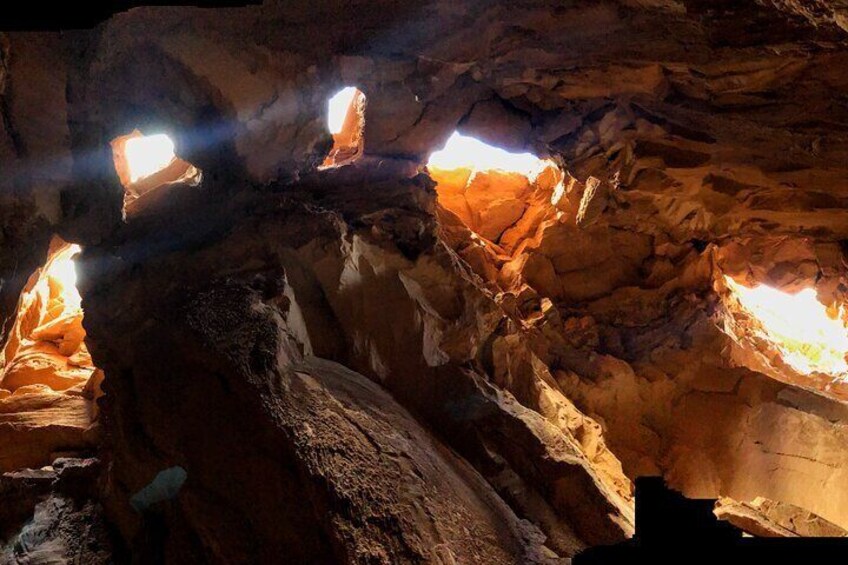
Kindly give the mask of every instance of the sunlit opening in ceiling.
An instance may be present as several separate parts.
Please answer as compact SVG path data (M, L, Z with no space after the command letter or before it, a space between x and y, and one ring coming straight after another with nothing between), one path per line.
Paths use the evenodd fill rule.
M347 116L353 105L354 99L359 91L354 87L346 87L330 98L328 105L328 128L331 134L336 134L341 133L344 127Z
M765 285L750 288L737 283L730 276L725 276L725 282L740 306L758 322L760 328L755 328L755 333L772 344L779 350L782 360L794 370L803 374L822 373L834 376L842 376L848 373L848 363L845 358L848 353L848 330L842 320L841 312L835 317L829 315L826 307L818 300L815 289L809 287L793 295Z
M498 170L519 173L529 177L534 175L547 166L548 162L529 153L511 153L503 149L489 145L477 139L454 132L448 140L444 148L431 154L428 161L428 167L445 170L464 168L478 170Z
M333 146L320 167L324 168L333 168L349 164L359 158L364 152L365 96L360 90L351 86L343 89L333 96L328 103L328 128L333 137Z
M202 172L190 163L177 157L173 140L166 134L145 135L137 129L130 133L116 138L111 142L114 166L120 181L124 188L124 213L128 216L138 211L150 203L150 199L142 198L163 187L180 185L187 186L198 186L202 179Z
M76 244L70 244L56 254L46 266L44 284L52 283L58 288L60 297L66 314L81 309L81 298L76 286L77 280L74 258L81 250L80 246Z
M175 158L173 141L166 134L158 134L154 135L136 137L126 140L124 150L130 177L130 182L136 182L141 179L149 176L167 167Z
M430 155L427 164L428 174L435 183L440 209L444 214L443 221L450 223L458 221L471 231L481 247L485 247L488 242L507 245L501 251L517 244L516 233L501 240L509 230L517 225L533 202L552 201L553 195L563 178L562 172L553 160L539 158L529 153L512 153L474 138L454 132L443 147Z

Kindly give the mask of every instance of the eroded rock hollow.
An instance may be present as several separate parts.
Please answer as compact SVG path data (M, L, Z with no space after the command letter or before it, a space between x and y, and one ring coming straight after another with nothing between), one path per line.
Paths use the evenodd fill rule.
M573 2L364 2L273 2L239 8L142 7L119 13L90 30L0 34L0 493L0 555L4 563L565 563L586 547L619 542L634 534L634 478L659 475L688 497L720 499L715 514L754 536L844 536L848 527L848 137L846 13L839 2L702 2L698 0Z

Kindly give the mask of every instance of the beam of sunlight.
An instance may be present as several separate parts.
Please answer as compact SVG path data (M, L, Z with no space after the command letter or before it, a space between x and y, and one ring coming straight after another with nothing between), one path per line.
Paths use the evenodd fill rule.
M742 307L760 323L761 329L757 333L778 348L784 361L795 370L803 374L818 372L836 376L848 373L846 358L848 351L848 330L839 317L835 319L828 315L826 307L819 301L813 288L806 288L795 294L786 293L766 285L761 285L751 288L741 285L725 274L725 282Z
M511 153L503 149L489 145L477 139L454 132L448 140L444 148L431 154L428 161L428 166L444 170L463 168L482 170L499 170L524 174L529 177L545 166L545 161L529 153Z
M149 136L135 137L127 140L124 149L131 182L135 182L167 167L175 158L173 141L166 134L158 134Z
M357 91L356 87L346 87L331 97L328 103L328 127L331 134L337 134L342 131L347 115Z

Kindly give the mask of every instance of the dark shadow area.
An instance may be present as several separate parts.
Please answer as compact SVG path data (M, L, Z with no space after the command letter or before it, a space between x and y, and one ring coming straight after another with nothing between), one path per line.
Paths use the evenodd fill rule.
M689 499L667 487L660 477L641 477L636 479L636 532L632 539L615 545L592 547L578 554L573 561L573 565L609 565L639 563L800 563L842 563L848 549L848 538L767 538L743 537L742 531L729 523L718 519L713 512L715 501L711 499Z
M13 11L4 15L0 24L0 31L51 31L89 29L118 13L140 6L190 6L204 8L227 7L242 7L261 4L261 0L110 0L104 1L97 0L83 5L72 3L55 4L46 9L42 3L24 3L17 5Z

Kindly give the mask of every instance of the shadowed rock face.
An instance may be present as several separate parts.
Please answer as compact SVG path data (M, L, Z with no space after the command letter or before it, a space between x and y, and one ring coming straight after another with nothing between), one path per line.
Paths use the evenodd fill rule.
M145 486L162 469L179 464L188 475L173 512L193 528L212 528L193 550L209 560L213 539L228 560L262 560L280 550L307 560L438 561L443 553L461 561L542 561L591 543L617 539L628 531L626 499L613 488L626 488L626 480L614 464L604 470L619 473L619 485L597 471L569 425L550 421L488 382L484 364L505 365L501 359L490 359L483 342L503 334L520 351L521 335L499 326L506 315L468 277L435 236L434 195L423 179L390 182L361 178L356 184L337 177L337 182L231 201L221 208L200 204L202 222L176 225L161 215L183 216L184 210L159 210L151 225L136 224L152 247L168 244L171 249L152 256L138 255L136 228L130 224L119 246L87 255L84 266L97 282L87 289L86 324L110 330L90 332L89 344L106 363L105 372L125 375L122 387L106 382L105 418L115 424L113 501L120 501ZM521 521L496 493L537 500L528 512L541 520L551 539L545 548L538 527ZM345 194L360 193L359 218L372 218L368 226L350 226L334 206L353 210ZM128 533L139 529L138 518L118 505L113 508ZM235 482L230 474L231 456L238 459L244 476ZM560 395L560 412L580 418L579 412ZM406 405L436 436L420 427L396 402ZM442 442L465 457L476 470L456 457ZM186 242L200 237L204 241L187 251ZM250 208L249 221L231 224ZM466 545L467 529L480 541ZM520 378L532 387L533 371ZM257 539L255 546L243 546L243 539ZM575 518L574 526L558 514Z
M50 488L22 497L21 512L49 525L69 512L105 517L117 542L142 562L271 562L283 555L300 562L544 563L567 558L586 546L616 542L632 534L632 478L655 473L688 496L734 498L748 515L756 497L836 528L848 529L844 382L830 375L801 375L749 334L754 322L733 310L722 277L794 291L814 285L819 300L834 312L847 302L848 200L845 15L838 2L619 1L615 2L447 2L273 3L241 9L143 8L116 15L95 29L61 34L0 34L0 337L7 341L27 278L45 262L53 233L85 248L77 264L88 350L105 376L98 435L86 434L89 412L71 429L50 418L71 420L92 401L44 390L37 402L0 402L0 460L4 470L47 465L63 452L96 449L104 464L70 506ZM135 130L170 134L178 157L203 172L200 186L177 184L143 193L123 218L124 189L114 167L110 141ZM499 171L426 171L427 157L455 131L556 164L535 178ZM343 86L356 86L368 101L356 107L356 143L340 154L325 126L326 101ZM17 512L6 540L27 535ZM335 154L350 165L320 169L328 154Z

